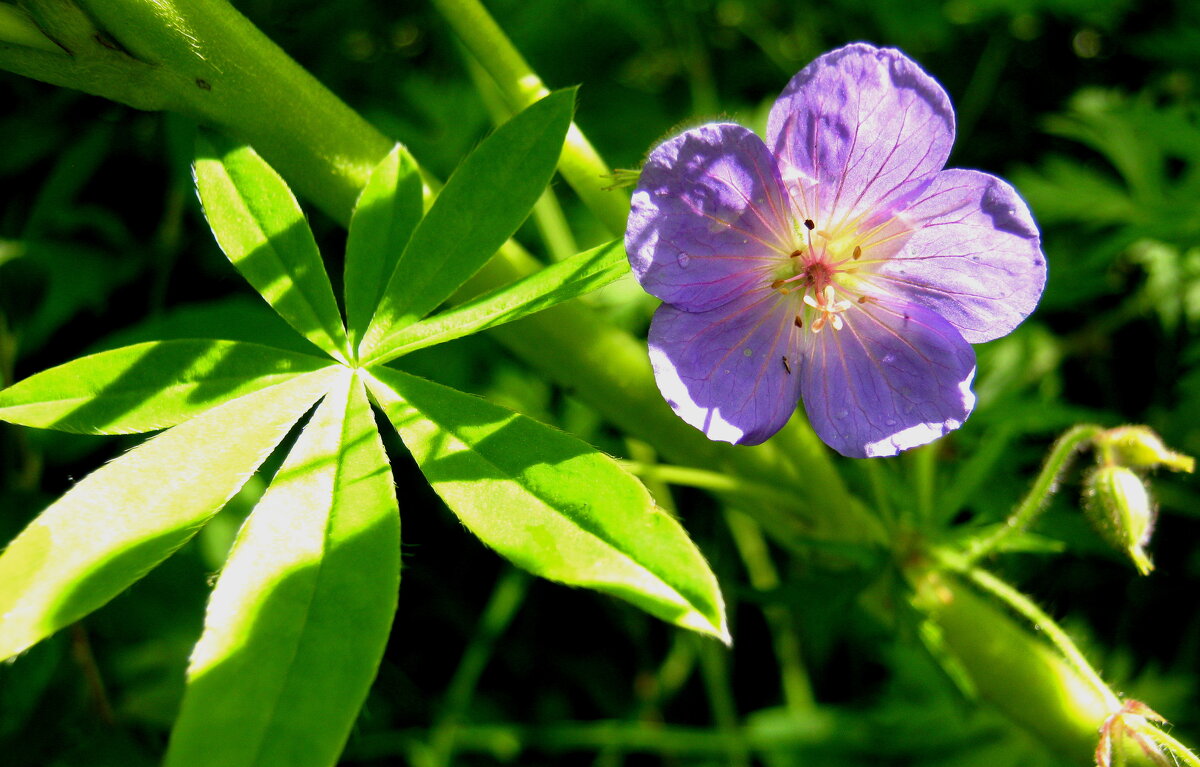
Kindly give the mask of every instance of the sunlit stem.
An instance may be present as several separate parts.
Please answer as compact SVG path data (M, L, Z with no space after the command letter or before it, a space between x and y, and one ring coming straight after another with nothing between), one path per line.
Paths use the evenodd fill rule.
M1025 595L985 570L972 566L964 573L971 582L982 590L994 596L1030 623L1034 629L1045 636L1080 677L1086 680L1114 711L1121 707L1121 702L1090 664L1064 630L1047 614Z
M914 604L926 614L949 658L965 673L979 696L1068 758L1070 764L1088 764L1097 750L1101 726L1118 708L1111 693L1102 694L1089 679L1081 676L1073 664L1068 663L1057 647L1033 630L1027 617L1014 613L1013 608L959 575L950 562L924 563L917 561L904 570L914 589Z
M561 261L580 251L552 186L548 184L532 210L532 218L551 258L556 261ZM494 125L501 125L516 113L505 102L494 80L489 77L475 58L469 55L464 56L468 71Z
M1066 432L1056 441L1039 474L1025 497L1001 527L974 543L967 552L968 559L973 562L994 552L1010 537L1027 529L1045 508L1050 497L1056 490L1061 476L1069 466L1077 451L1084 447L1102 432L1102 428L1095 425L1077 425Z
M712 492L761 501L797 511L804 511L804 506L795 495L777 485L750 481L743 478L725 473L691 467L633 461L621 461L625 468L645 481L655 481L707 490Z
M1190 767L1200 767L1200 759L1192 750L1159 726L1148 723L1145 727L1140 729L1141 733L1151 738L1180 762Z
M434 4L467 48L498 85L510 108L519 111L547 94L549 90L483 6L476 0L432 0ZM579 128L572 122L559 165L560 172L588 207L614 236L624 231L630 203L626 194L611 187L611 170Z

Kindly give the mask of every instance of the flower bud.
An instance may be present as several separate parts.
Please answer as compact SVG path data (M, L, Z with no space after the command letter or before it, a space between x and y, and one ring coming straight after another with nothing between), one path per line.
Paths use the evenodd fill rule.
M1148 574L1154 566L1143 548L1148 542L1151 535L1156 512L1143 479L1131 469L1116 464L1097 467L1085 480L1085 508L1092 523L1109 543L1128 554L1141 575Z
M1096 444L1102 456L1106 457L1108 462L1135 469L1152 469L1163 467L1176 471L1192 472L1194 468L1194 461L1192 457L1169 450L1152 430L1144 426L1125 426L1106 431L1096 439Z

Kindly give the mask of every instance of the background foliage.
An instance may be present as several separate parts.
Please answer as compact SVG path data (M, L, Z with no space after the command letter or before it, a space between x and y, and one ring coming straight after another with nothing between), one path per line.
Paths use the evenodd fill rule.
M1051 279L1039 311L1016 334L980 348L979 410L960 431L928 450L845 469L857 490L915 510L918 530L940 536L953 524L1000 520L1019 498L1054 436L1077 421L1148 423L1179 451L1200 452L1200 121L1200 11L1191 3L1061 0L954 0L906 3L719 0L496 0L487 6L551 88L581 84L577 120L611 164L631 168L670 130L723 115L756 126L788 78L817 54L854 39L901 47L945 85L958 109L959 131L951 166L983 168L1014 180L1043 228ZM902 610L883 616L854 609L859 591L881 586L873 569L831 575L804 558L767 550L780 581L750 567L721 505L701 490L652 488L673 503L720 578L730 611L733 651L668 627L614 599L529 579L465 536L388 430L383 429L402 492L404 584L388 653L344 755L344 764L678 764L749 764L749 743L764 764L1057 764L1056 757L958 688L916 639L919 629ZM151 338L217 337L294 344L293 337L227 266L201 217L188 173L194 128L185 122L7 75L0 78L0 175L0 373L4 385L84 353ZM199 633L211 578L263 484L253 481L192 543L111 604L0 669L0 752L16 764L155 764L180 701L187 656ZM1151 703L1191 743L1200 738L1200 616L1188 596L1200 587L1196 488L1166 474L1154 481L1162 509L1153 550L1157 571L1142 580L1100 541L1078 512L1079 476L1072 474L1022 553L999 560L1002 571L1065 622L1115 689ZM444 178L490 128L493 120L452 35L429 6L348 0L244 0L237 7L324 83ZM482 335L404 357L402 367L558 425L615 455L644 460L645 454L568 393L546 383ZM9 540L45 505L91 469L137 442L0 427L0 540ZM561 184L558 194L578 243L562 245L528 222L519 238L546 259L602 243L606 235ZM653 303L628 283L593 298L634 332L644 332ZM801 727L780 724L781 689L809 685L816 702ZM311 210L312 224L335 281L345 234ZM809 678L778 668L773 647L783 634L798 637Z

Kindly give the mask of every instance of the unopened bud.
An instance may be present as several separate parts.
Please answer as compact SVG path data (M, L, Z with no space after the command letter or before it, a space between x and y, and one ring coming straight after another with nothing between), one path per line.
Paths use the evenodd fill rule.
M1194 458L1172 451L1166 447L1156 433L1144 426L1125 426L1106 431L1096 439L1095 443L1101 454L1108 462L1135 469L1147 470L1163 467L1176 471L1190 472L1194 471Z
M1156 512L1142 477L1125 466L1107 465L1096 468L1085 480L1085 508L1092 523L1110 544L1128 554L1141 574L1148 574L1154 567L1144 549L1151 536Z

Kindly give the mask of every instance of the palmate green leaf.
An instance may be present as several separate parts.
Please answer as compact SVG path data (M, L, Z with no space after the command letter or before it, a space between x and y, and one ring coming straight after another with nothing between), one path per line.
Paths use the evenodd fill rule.
M339 368L326 368L236 399L156 436L83 479L27 526L0 556L0 660L10 657L109 601L184 543L236 493L302 414L325 392Z
M119 434L149 431L173 426L222 403L334 364L331 360L250 343L214 340L176 340L142 343L83 357L37 374L0 392L0 420L27 426L90 434Z
M519 319L603 287L629 273L629 265L622 239L580 253L513 283L417 323L400 328L380 343L374 359L364 360L363 365L384 363L404 354Z
M391 474L361 381L347 371L314 414L239 536L211 598L203 634L192 655L183 707L171 738L166 764L170 767L221 765L225 767L334 765L380 662L396 605L399 576L399 519Z
M359 351L360 357L374 356L382 341L399 328L413 323L433 310L470 278L521 225L553 174L573 112L574 90L554 91L508 121L480 144L458 167L412 235L391 276Z
M537 575L571 585L588 587L618 596L671 623L728 640L723 603L715 577L680 525L657 507L644 487L610 458L572 436L480 399L398 371L375 367L366 380L371 393L399 433L430 484L466 526L485 543L517 565Z
M241 274L293 328L315 345L341 361L346 361L347 339L333 291L311 231L297 201L281 177L249 146L236 146L214 136L210 140L200 136L197 141L197 154L193 170L197 189L206 218L222 250Z
M344 283L348 332L351 348L355 348L370 322L389 278L423 212L423 183L417 163L403 145L398 144L373 170L356 204L349 228L345 254Z

